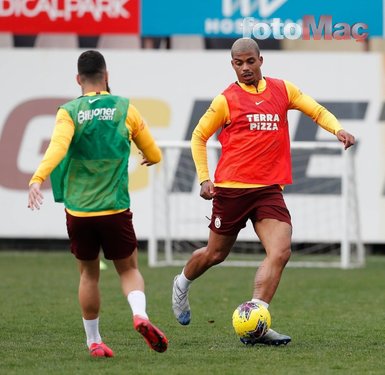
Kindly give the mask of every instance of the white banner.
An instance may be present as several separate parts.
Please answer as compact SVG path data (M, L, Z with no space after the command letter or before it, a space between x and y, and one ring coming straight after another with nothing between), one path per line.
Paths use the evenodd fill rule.
M44 204L40 212L30 212L27 208L27 191L29 178L40 162L52 132L57 106L66 101L80 95L80 89L75 80L78 50L4 50L0 51L0 78L3 83L3 92L0 110L0 194L1 214L0 237L17 238L66 238L64 206L54 203L50 189L44 191L45 197ZM383 107L383 75L382 56L378 54L336 53L306 53L264 52L263 75L289 80L334 112L347 130L356 136L358 143L355 147L357 168L356 173L363 239L365 243L385 243L385 159L384 150L385 130ZM190 137L192 128L212 99L237 78L230 65L230 55L228 51L177 52L153 51L134 52L106 50L101 52L105 55L110 76L110 85L113 93L130 98L146 119L156 140L184 140ZM132 207L138 239L147 239L149 235L149 220L152 214L148 169L138 164L139 158L134 149L130 162L130 180ZM334 140L335 138L315 125L307 124L299 112L291 111L289 116L292 141L317 140ZM305 178L319 178L332 179L336 174L331 167L336 161L336 155L310 155ZM335 199L332 192L324 192L321 187L320 196L324 199ZM191 193L198 202L200 198L195 185ZM306 202L307 197L296 197L302 202Z

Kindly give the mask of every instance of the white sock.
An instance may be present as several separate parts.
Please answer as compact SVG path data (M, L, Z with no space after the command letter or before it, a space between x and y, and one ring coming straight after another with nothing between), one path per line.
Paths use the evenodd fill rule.
M144 318L148 319L148 316L146 312L146 298L144 292L137 290L130 292L127 297L127 300L132 310L132 314L135 315L139 315Z
M83 318L83 323L86 335L87 341L87 346L89 347L94 343L101 343L102 341L99 331L99 318L98 318L91 320L87 320Z
M262 300L255 298L253 298L252 301L258 303L262 305L268 309L269 305L269 304Z
M192 280L187 279L184 273L184 269L183 269L177 280L177 282L179 286L180 289L184 290L188 290L192 282Z

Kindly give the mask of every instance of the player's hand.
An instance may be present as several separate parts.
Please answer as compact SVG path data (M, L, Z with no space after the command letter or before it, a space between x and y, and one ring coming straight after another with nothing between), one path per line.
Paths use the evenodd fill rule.
M344 144L344 148L345 150L347 149L351 146L355 144L355 137L349 133L344 130L339 130L336 135L338 140Z
M154 165L154 163L149 161L145 158L143 156L143 158L140 164L143 165L149 166Z
M43 195L41 192L40 187L40 183L32 183L29 187L29 189L28 208L32 210L36 209L39 210L43 202Z
M140 164L143 165L149 166L154 165L154 163L149 161L140 150L139 153L139 154L142 158L142 160Z
M207 180L203 182L202 183L201 185L200 196L203 198L207 200L211 200L214 196L215 194L214 185L211 180Z

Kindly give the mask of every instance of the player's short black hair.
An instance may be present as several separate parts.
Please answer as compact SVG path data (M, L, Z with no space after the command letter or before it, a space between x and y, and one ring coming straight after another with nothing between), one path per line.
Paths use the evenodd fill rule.
M88 78L97 78L103 75L106 71L106 64L105 60L103 56L100 52L93 50L89 50L84 52L79 56L77 65L79 74Z

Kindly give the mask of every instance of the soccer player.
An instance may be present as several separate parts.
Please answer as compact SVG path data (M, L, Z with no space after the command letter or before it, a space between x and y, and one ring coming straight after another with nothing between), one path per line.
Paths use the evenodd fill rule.
M257 43L253 39L242 38L235 41L231 49L231 63L238 79L214 99L194 130L191 141L192 153L201 187L200 196L204 199L213 201L209 236L207 246L194 251L181 273L174 278L172 297L172 306L174 314L180 324L185 325L189 324L191 317L188 294L191 283L211 267L225 260L237 238L239 231L245 227L247 220L251 220L256 234L264 247L266 255L255 276L252 300L257 302L268 308L277 289L284 268L290 258L292 229L291 218L283 198L282 191L285 185L292 183L290 148L287 113L291 109L296 109L311 117L319 126L336 136L346 149L353 145L355 141L354 137L342 128L335 116L309 96L303 93L293 84L287 81L263 76L261 70L263 60ZM208 168L206 142L216 131L221 131L218 138L222 146L220 159L216 168L214 182L211 181ZM291 341L291 337L279 333L270 329L265 335L250 344L282 345Z
M71 246L71 251L77 259L80 272L80 279L78 295L82 313L88 348L91 356L98 357L113 357L114 353L102 340L99 330L100 295L99 286L100 265L99 256L101 247L106 259L112 260L120 279L121 288L132 310L134 328L142 335L150 348L158 352L163 352L167 349L168 341L163 332L150 322L146 310L146 298L144 292L144 280L138 268L138 257L137 240L133 226L128 187L128 163L132 140L141 152L143 157L141 164L148 166L160 162L162 155L141 115L128 99L110 94L106 64L103 55L96 51L91 50L82 53L78 59L78 69L77 82L81 86L82 96L64 104L58 109L54 131L48 148L40 164L29 183L29 195L28 206L31 210L40 209L43 199L41 185L50 174L55 201L64 202L66 215L67 229Z

